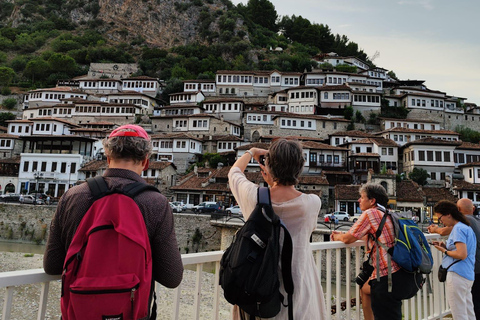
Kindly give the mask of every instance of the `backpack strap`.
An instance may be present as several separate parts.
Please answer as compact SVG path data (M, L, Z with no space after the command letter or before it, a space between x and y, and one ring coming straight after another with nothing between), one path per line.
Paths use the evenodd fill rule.
M290 234L285 225L280 220L280 225L284 232L284 240L281 255L282 277L285 290L287 294L288 319L293 320L293 301L294 285L292 275L292 268L291 268L293 252L293 242ZM257 194L258 203L262 205L266 205L271 206L270 189L267 187L259 187Z
M382 218L378 228L375 234L375 243L377 244L376 257L376 263L377 281L380 281L380 255L378 247L381 247L387 251L387 257L388 277L388 292L392 292L392 276L391 255L387 246L379 241L379 237L380 237L386 222L387 216L390 216L393 225L393 219L387 211L383 207L377 206L376 209L383 212L384 214ZM395 235L395 230L394 233Z
M94 202L95 201L101 198L106 195L110 192L110 189L104 179L103 176L95 176L97 177L89 178L86 180L91 191Z
M135 182L125 186L122 190L123 193L128 196L132 198L132 199L139 194L147 190L153 191L160 192L157 188L152 185L147 184L142 182Z
M294 287L292 275L292 268L291 268L293 252L293 244L292 239L285 225L281 222L279 223L284 231L284 239L281 257L282 272L282 276L285 290L288 296L287 300L288 302L288 319L293 320L293 299Z

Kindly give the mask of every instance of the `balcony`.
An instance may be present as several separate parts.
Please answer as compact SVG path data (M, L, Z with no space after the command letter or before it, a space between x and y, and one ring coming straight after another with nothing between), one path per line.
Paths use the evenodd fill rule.
M175 289L167 289L157 284L156 288L157 292L158 316L162 319L231 319L230 312L230 305L224 300L221 287L219 285L219 264L223 251L188 254L182 255L185 272L184 279L179 287ZM352 306L350 302L354 297L356 302L360 301L359 287L354 284L346 287L345 283L352 283L354 278L358 274L363 258L362 248L365 244L363 240L347 245L337 242L319 242L311 244L317 267L317 271L321 274L327 310L332 313L331 319L363 319L358 304ZM37 297L33 291L38 287L39 291L38 301L28 302L28 307L37 309L37 320L45 320L47 305L58 305L60 297L52 294L50 296L55 301L48 301L50 286L58 288L60 276L50 276L45 274L42 269L35 269L0 273L0 287L5 289L4 302L2 316L2 320L15 319L11 312L18 301L23 302L25 293L29 291L29 297ZM405 320L412 319L440 319L449 314L449 307L445 295L445 284L438 282L436 275L442 258L439 250L434 250L434 269L431 275L431 281L432 293L427 292L427 284L420 290L415 297L403 303L403 315ZM439 235L427 235L428 240L438 239ZM26 290L22 285L40 284ZM21 292L18 300L14 301L15 291ZM56 318L60 315L49 314L48 318Z

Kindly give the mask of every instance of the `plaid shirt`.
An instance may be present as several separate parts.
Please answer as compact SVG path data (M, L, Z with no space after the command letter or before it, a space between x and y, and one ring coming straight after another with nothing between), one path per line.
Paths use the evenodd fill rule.
M357 239L361 239L368 234L375 235L384 214L383 212L375 208L371 208L363 212L362 214L348 232ZM375 279L377 274L376 267L376 262L377 258L376 251L378 246L380 258L380 276L382 277L388 275L387 251L379 246L375 245L373 240L368 236L367 248L371 248L371 258L372 264L375 269L369 279ZM393 246L395 241L393 223L392 225L392 220L387 218L385 225L379 238L379 241L384 244L389 248ZM392 273L397 271L401 268L391 259Z

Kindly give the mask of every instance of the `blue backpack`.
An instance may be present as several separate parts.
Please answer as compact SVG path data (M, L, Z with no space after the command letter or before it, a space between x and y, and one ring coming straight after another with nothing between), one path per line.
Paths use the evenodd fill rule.
M387 249L387 251L395 262L404 269L409 272L417 272L423 274L427 274L431 273L433 266L433 257L429 245L425 236L422 231L414 221L403 213L399 213L395 212L391 213L386 212L381 221L376 234L377 240L381 232L386 221L387 216L391 218L394 226L395 234L395 243L393 247Z

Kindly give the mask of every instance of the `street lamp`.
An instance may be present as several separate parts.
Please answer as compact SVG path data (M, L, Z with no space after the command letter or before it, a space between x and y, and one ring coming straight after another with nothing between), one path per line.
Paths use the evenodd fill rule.
M36 205L37 195L39 187L38 186L38 180L42 178L43 178L43 174L37 171L33 173L34 178L36 182L35 187L36 191L35 189L34 201L34 205Z

